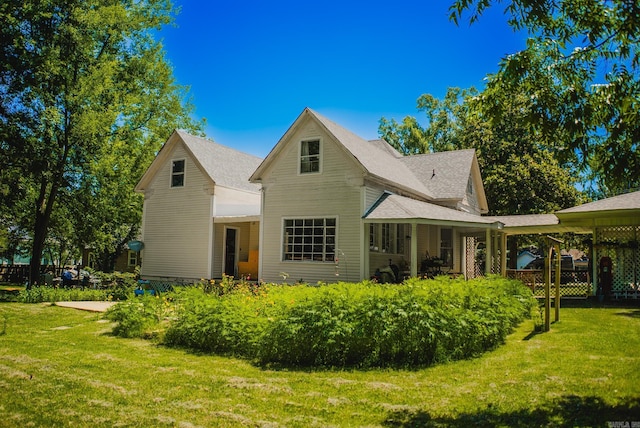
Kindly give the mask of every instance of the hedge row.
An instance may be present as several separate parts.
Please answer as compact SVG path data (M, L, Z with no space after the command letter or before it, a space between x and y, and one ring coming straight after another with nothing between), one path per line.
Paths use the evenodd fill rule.
M315 287L269 285L254 289L244 289L221 296L211 296L198 289L181 290L171 297L171 311L149 311L154 322L160 322L162 317L169 318L163 341L166 345L186 347L217 354L232 355L253 359L262 364L275 364L280 366L369 367L426 365L476 356L503 343L511 329L530 314L535 305L530 291L519 282L496 277L468 281L443 278L432 280L411 280L399 285L380 285L367 282L358 284L342 283ZM135 312L129 318L141 318L142 300L138 308L120 309L116 318L121 324L126 322L128 312Z

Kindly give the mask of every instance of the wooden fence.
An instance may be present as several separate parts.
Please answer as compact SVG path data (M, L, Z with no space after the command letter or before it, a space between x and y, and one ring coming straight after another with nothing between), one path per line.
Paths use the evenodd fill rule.
M29 278L30 265L18 265L0 264L0 282L3 282L15 284L24 284ZM60 277L65 268L63 267L49 265L41 267L41 272L48 272L54 277Z
M560 293L561 297L574 298L585 298L593 295L590 273L586 271L567 270L561 271L560 284ZM531 289L535 297L544 297L545 278L543 270L507 270L507 277L520 280ZM555 277L555 271L552 271L552 283L551 285L552 295L556 294L554 281Z

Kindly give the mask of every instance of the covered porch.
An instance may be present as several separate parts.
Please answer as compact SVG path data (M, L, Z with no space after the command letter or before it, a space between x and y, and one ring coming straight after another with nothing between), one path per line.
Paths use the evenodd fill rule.
M493 259L485 255L494 253L493 245L494 237L502 228L502 223L493 219L392 194L385 194L369 210L363 217L365 242L363 246L364 272L367 277L372 277L379 271L395 266L398 272L395 279L399 281L407 277L429 277L446 274L471 278L480 274L492 272Z

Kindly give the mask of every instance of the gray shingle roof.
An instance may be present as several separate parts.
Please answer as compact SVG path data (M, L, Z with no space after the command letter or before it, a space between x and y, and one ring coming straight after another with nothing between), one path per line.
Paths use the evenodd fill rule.
M429 203L393 194L385 193L373 206L371 210L365 214L364 218L371 220L383 220L418 219L475 224L481 225L496 224L500 223L496 219L492 218L484 217Z
M612 197L593 202L587 203L574 207L558 211L557 214L572 213L581 213L616 210L640 210L640 191L633 192Z
M412 171L405 166L399 153L383 140L377 140L367 141L332 121L310 109L305 109L327 129L370 174L384 179L390 182L422 194L429 198L432 198L431 192L415 175Z
M485 217L499 221L505 225L505 227L524 227L547 226L553 226L558 224L559 222L558 218L553 214L532 214L528 215L519 215L499 216Z
M473 149L461 150L441 152L418 155L404 156L402 161L422 182L436 199L463 199L465 195L475 152L474 148Z
M175 130L193 155L196 161L199 162L205 173L218 185L231 188L256 192L260 191L260 185L250 183L248 179L262 161L262 159L254 156L222 145L201 137L194 136L182 130Z

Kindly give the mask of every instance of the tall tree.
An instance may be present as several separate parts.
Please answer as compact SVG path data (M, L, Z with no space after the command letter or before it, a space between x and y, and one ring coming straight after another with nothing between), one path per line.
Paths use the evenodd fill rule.
M530 37L524 50L504 58L497 73L489 78L487 87L493 90L488 94L499 98L493 100L487 97L486 102L495 108L490 113L498 118L502 112L498 99L505 96L526 95L528 100L528 126L546 140L548 145L559 145L560 153L581 162L586 183L595 184L595 191L604 194L614 194L626 189L640 186L640 5L636 0L514 0L503 2L499 0L456 0L451 7L451 19L457 22L464 17L476 22L485 10L499 3L504 4L509 23L514 29L527 31ZM558 139L558 130L564 135Z
M403 153L423 153L472 148L476 150L491 214L498 215L544 213L576 205L580 195L574 186L575 180L567 164L561 164L556 160L553 149L543 145L536 134L531 134L523 124L522 115L527 113L522 107L526 101L521 97L502 99L503 114L499 120L488 120L484 111L483 96L474 89L464 90L450 88L442 101L428 94L420 96L417 103L418 110L424 113L424 128L415 118L409 117L398 123L394 120L380 119L379 134Z
M154 31L171 22L175 12L169 0L5 0L0 5L0 107L0 157L8 170L13 171L12 177L20 175L21 188L16 189L28 197L29 211L22 222L32 239L30 284L38 280L41 260L55 204L69 204L90 186L96 195L101 194L104 183L97 177L96 168L117 145L127 144L127 150L119 150L126 157L141 152L140 162L144 162L153 150L149 145L153 143L156 149L173 127L197 127L189 118L191 107L184 101L184 90L175 82L160 43L154 39ZM113 175L114 180L122 180L123 176ZM64 193L67 199L59 198Z

